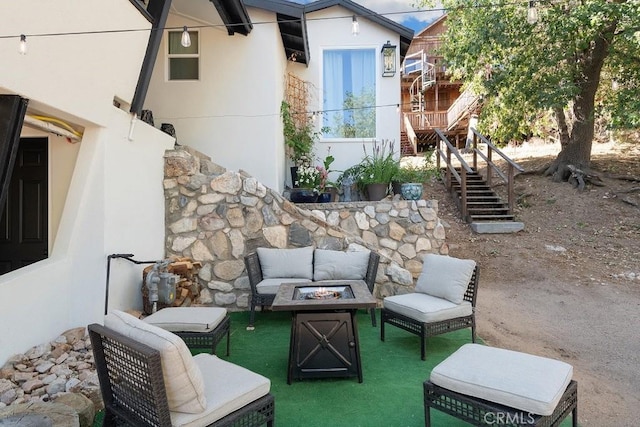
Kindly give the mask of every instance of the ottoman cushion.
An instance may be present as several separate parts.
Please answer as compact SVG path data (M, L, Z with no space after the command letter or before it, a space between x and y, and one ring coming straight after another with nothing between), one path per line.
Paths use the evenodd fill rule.
M153 314L143 319L145 321L168 331L175 332L209 332L216 328L224 319L227 315L227 309L219 307L169 307L160 310Z
M433 369L430 378L432 383L449 390L543 416L551 415L558 403L572 378L572 366L564 362L519 352L474 344L465 344Z

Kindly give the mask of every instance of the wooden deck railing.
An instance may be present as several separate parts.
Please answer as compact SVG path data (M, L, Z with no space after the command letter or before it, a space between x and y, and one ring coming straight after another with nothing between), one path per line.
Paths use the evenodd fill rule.
M409 112L405 113L407 118L414 130L420 130L438 128L447 128L447 112Z
M445 161L444 182L447 189L451 190L454 178L461 187L461 211L463 219L467 217L467 175L473 173L479 173L479 161L486 164L484 179L488 186L492 187L494 173L504 181L507 187L509 213L512 214L515 206L515 195L514 186L516 173L525 170L507 156L474 128L469 128L473 134L473 142L470 150L472 154L472 167L467 163L456 147L451 143L440 129L435 129L439 139L436 145L436 158L438 170L442 170L442 161ZM493 160L494 153L501 157L506 163L506 171L502 170ZM454 156L459 164L459 171L453 163ZM483 144L482 148L478 140Z

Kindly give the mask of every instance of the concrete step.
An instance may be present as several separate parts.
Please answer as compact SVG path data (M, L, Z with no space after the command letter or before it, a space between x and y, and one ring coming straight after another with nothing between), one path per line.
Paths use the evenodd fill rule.
M475 233L482 234L500 234L515 233L520 231L524 229L524 225L522 222L510 221L491 221L487 222L479 221L474 221L470 224L472 229Z

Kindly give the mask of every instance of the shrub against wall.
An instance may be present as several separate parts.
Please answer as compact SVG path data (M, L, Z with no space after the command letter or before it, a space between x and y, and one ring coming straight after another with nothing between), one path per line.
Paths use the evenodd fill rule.
M203 263L198 275L203 287L199 303L226 307L230 310L243 310L248 307L250 288L244 265L244 256L259 247L287 248L313 245L318 248L340 250L359 250L365 248L379 252L382 256L374 293L377 298L410 291L422 265L422 256L428 253L448 254L443 226L437 216L437 200L336 203L312 205L295 205L244 172L228 171L211 162L209 158L185 146L165 152L166 255L186 256Z

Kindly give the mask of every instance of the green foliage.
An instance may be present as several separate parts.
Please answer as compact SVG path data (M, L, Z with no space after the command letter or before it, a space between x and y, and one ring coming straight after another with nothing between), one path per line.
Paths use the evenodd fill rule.
M351 138L371 138L375 137L375 121L376 117L375 104L375 94L374 89L364 89L360 95L356 95L351 92L347 92L343 104L343 110L334 112L331 117L331 121L329 125L326 129L326 133L328 137Z
M286 147L288 156L295 165L300 165L303 160L313 158L313 153L314 145L320 135L315 129L311 116L305 118L301 125L296 125L290 105L286 101L282 101L280 111L281 116L283 123L283 128L284 140Z
M433 159L433 152L428 150L424 155L420 163L413 163L402 165L398 170L393 180L402 183L423 183L428 181L433 178L438 176L439 172Z
M442 0L442 5L448 10L447 29L441 53L451 74L464 79L465 87L472 89L483 98L484 103L479 125L480 130L492 136L495 141L507 142L525 135L538 133L542 128L536 123L549 120L551 112L564 112L571 133L578 126L593 126L593 118L604 117L608 128L631 127L640 126L640 23L640 2L633 0L608 1L596 0L549 2L535 1L539 19L534 25L526 22L528 2L496 2L492 0ZM593 107L589 100L594 94L594 87L599 88ZM420 5L432 5L436 2L423 0Z
M393 142L386 140L382 140L382 142L373 141L372 153L368 154L366 148L363 143L363 148L365 156L360 163L361 167L359 170L360 173L358 179L359 185L364 185L372 183L384 183L388 184L392 181L393 177L397 175L399 168L399 162L395 157Z

